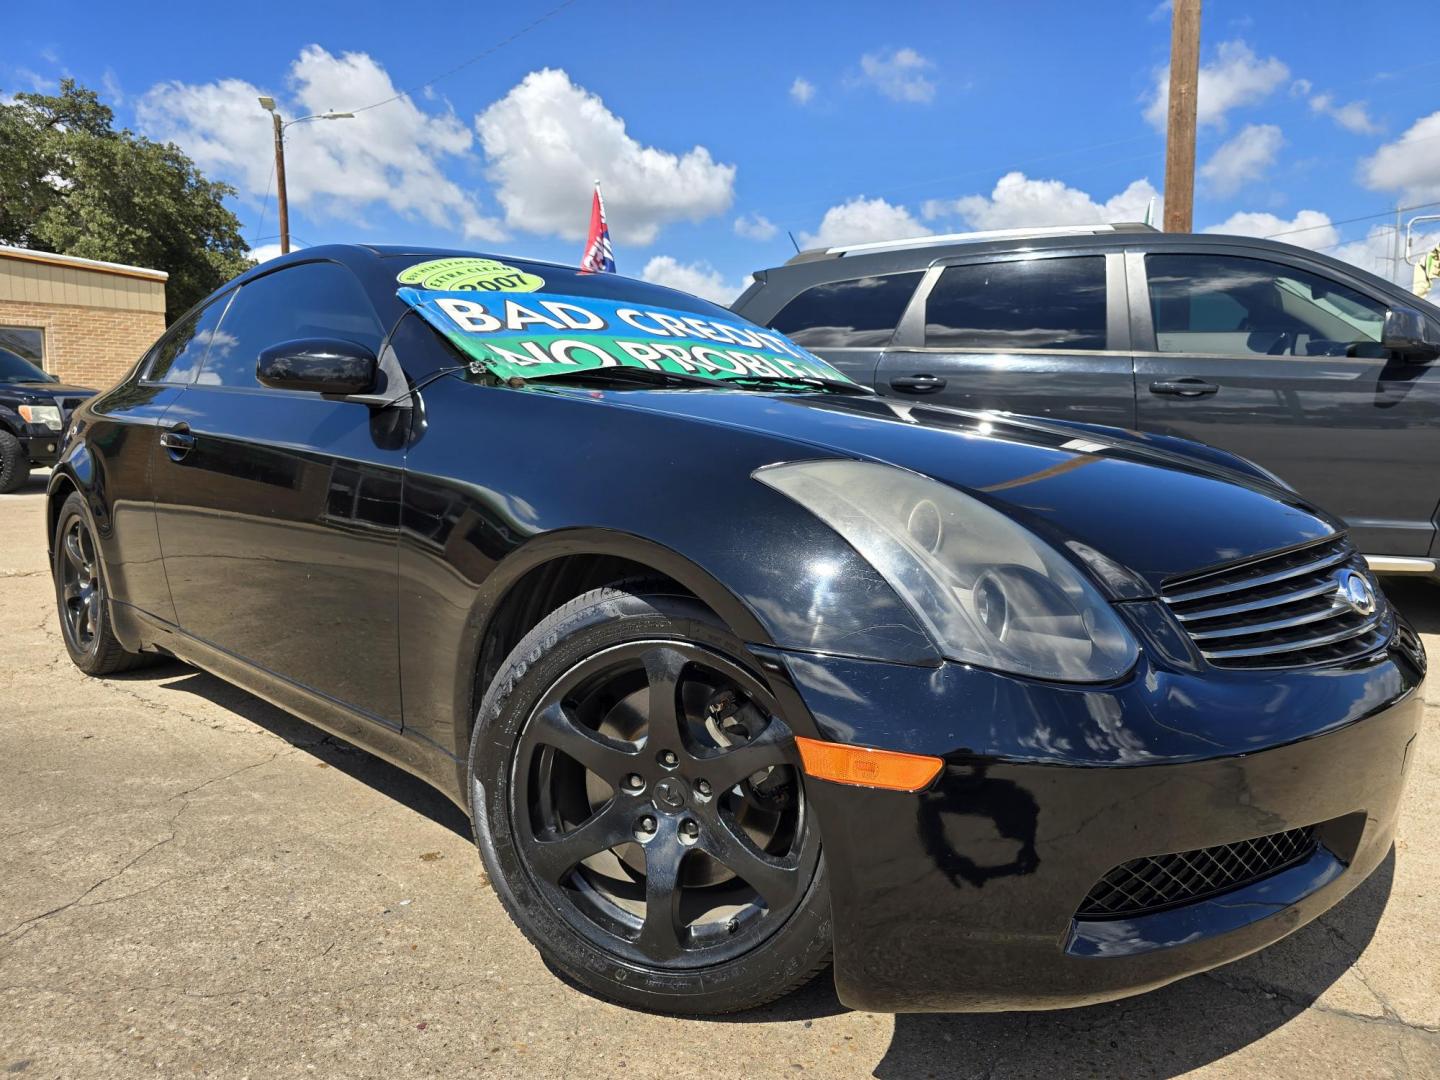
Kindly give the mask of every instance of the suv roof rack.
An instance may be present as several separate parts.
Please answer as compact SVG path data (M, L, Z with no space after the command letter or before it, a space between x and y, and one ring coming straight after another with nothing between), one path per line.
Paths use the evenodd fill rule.
M839 258L859 254L905 250L928 247L990 242L1000 240L1069 235L1090 235L1119 232L1158 232L1152 225L1136 222L1124 222L1111 224L1059 226L981 231L935 235L805 250L788 260L787 264L829 258Z

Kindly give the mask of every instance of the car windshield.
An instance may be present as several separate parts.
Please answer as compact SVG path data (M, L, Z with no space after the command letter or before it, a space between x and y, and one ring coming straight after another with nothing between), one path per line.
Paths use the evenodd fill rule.
M815 392L864 392L842 373L777 332L751 324L720 307L676 291L608 274L581 274L568 268L466 256L414 260L397 274L398 295L478 367L501 379L606 380L618 387L709 385L739 390L788 389Z
M42 383L58 381L55 376L50 375L16 353L0 348L0 382L21 383Z

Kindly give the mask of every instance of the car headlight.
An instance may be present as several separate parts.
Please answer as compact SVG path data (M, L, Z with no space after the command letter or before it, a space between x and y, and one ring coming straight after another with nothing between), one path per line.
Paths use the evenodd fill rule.
M757 469L753 478L790 497L829 525L867 559L907 603L948 658L1012 673L1072 683L1115 680L1133 667L1139 648L1111 606L1074 566L1029 531L982 502L944 484L895 467L875 463L843 460L788 463Z
M18 412L27 423L35 425L40 425L52 430L59 431L62 425L61 410L55 405L35 405L23 404L18 407Z

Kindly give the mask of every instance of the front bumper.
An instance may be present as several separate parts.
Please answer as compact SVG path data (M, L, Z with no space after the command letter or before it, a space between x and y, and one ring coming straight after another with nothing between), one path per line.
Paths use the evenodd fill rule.
M942 756L947 766L929 790L907 795L813 781L806 787L830 868L837 993L851 1007L879 1011L983 1011L1078 1006L1138 993L1242 957L1294 931L1333 905L1375 869L1391 848L1399 800L1423 710L1422 665L1398 647L1359 666L1289 672L1179 672L1142 665L1123 686L1101 689L1058 687L948 664L932 669L778 653L767 658L786 696L819 738ZM1238 842L1304 826L1316 826L1319 845L1307 861L1209 899L1127 919L1075 919L1085 896L1104 874L1128 860Z
M62 442L63 431L47 432L41 434L25 434L18 438L22 451L34 467L46 467L54 465L58 458Z

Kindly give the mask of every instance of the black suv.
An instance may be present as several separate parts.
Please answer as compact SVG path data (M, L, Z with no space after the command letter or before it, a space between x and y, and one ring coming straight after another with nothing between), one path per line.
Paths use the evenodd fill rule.
M1319 253L1267 240L1206 234L1166 234L1140 224L954 235L802 252L780 267L762 271L732 307L743 317L778 329L867 386L906 402L1045 415L1212 443L1257 462L1313 501L1342 516L1373 566L1382 572L1436 574L1440 559L1437 520L1440 488L1440 351L1440 309L1371 274Z
M61 440L60 436L72 410L96 392L91 389L66 385L14 352L0 348L0 494L12 493L24 483L33 467L54 465Z

